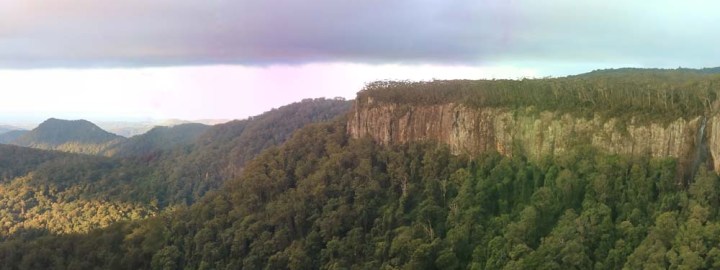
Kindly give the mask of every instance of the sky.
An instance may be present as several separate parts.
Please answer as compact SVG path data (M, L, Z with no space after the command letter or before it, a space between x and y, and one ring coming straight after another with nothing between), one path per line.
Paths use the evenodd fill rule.
M186 119L240 119L305 98L340 97L351 99L368 82L387 79L404 80L518 78L571 75L596 69L628 67L695 68L720 66L720 35L716 35L720 22L720 1L681 1L554 0L544 1L518 0L489 1L485 0L272 0L264 1L242 0L123 0L0 0L0 122L37 121L50 117L99 120Z

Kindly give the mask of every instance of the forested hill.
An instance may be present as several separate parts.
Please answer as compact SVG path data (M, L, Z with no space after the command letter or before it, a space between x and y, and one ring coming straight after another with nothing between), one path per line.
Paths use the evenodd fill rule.
M48 150L58 150L68 152L90 154L94 154L98 153L111 144L124 140L125 138L108 132L103 130L91 122L84 120L78 120L70 121L51 118L43 122L39 126L15 139L10 143L16 145Z
M151 166L158 168L160 173L148 188L165 194L159 202L165 204L189 204L203 196L207 191L217 188L227 180L236 178L241 172L245 163L253 158L265 149L280 145L286 141L294 132L308 124L327 121L346 114L351 105L351 101L323 99L307 99L302 101L284 106L244 120L238 120L213 126L200 136L193 144L179 147L173 150L146 157L140 156L135 158L142 160Z
M19 239L28 240L47 234L85 233L93 229L102 228L119 221L143 219L168 209L193 202L232 177L230 167L238 169L261 150L280 144L303 124L326 121L346 113L350 105L348 101L316 99L288 105L252 118L211 127L191 125L157 129L147 135L128 140L126 144L137 146L121 153L134 153L128 156L119 155L111 158L93 155L81 155L56 151L46 151L9 145L0 145L0 239ZM190 137L198 138L197 129L205 130L202 142L188 141ZM263 136L257 132L271 131L272 136ZM248 152L236 152L247 148Z
M119 221L146 218L159 211L157 204L152 203L153 198L142 197L141 186L142 182L147 181L152 169L142 164L96 156L34 149L9 145L0 145L0 241L11 239L29 239L50 233L72 233L87 232L95 228L104 227Z
M166 151L171 150L179 146L192 144L199 137L210 128L210 126L196 123L187 123L170 127L158 126L153 128L147 132L140 135L137 135L103 149L100 154L108 156L122 157L139 156L143 156L160 151Z
M228 147L220 152L228 158L221 158L237 170L248 159L267 147L281 143L295 130L309 123L328 120L346 113L352 105L350 101L321 98L317 99L306 99L300 102L290 104L244 120L237 120L213 126L194 123L181 124L169 127L158 126L145 133L127 139L106 131L86 120L65 120L50 118L31 131L15 130L0 134L0 144L9 144L47 150L55 150L65 152L120 157L144 157L150 155L157 155L184 147L190 147L194 150L178 150L178 154L184 155L190 152L200 152L215 151L222 147Z
M53 226L50 234L16 233L0 243L0 267L9 269L576 269L720 269L720 180L707 155L718 152L715 144L717 75L695 72L631 72L614 75L597 75L538 80L490 81L382 82L371 84L357 96L356 107L346 116L327 122L333 112L348 113L348 102L313 100L287 106L254 118L212 127L193 144L152 155L123 160L137 165L116 170L110 158L83 166L108 168L112 173L93 173L76 169L82 166L47 166L45 172L67 172L65 179L76 179L75 175L96 175L108 183L116 182L100 176L125 177L139 190L128 198L159 198L154 205L171 209L148 218L117 222L98 229L70 235ZM26 205L48 205L25 198L46 194L50 188L17 194L9 205L16 216L27 217ZM477 128L479 138L494 138L485 144L473 144L462 131ZM597 126L610 131L608 138L583 131ZM106 193L111 202L124 202L115 189ZM471 155L456 150L460 147L485 147ZM296 122L286 118L309 119L290 136ZM430 130L445 137L447 141L431 139ZM22 185L36 178L20 178L11 181ZM649 151L637 150L644 137ZM570 138L563 145L555 144L557 138ZM665 143L658 149L652 145L655 140ZM690 165L694 168L690 172L677 169ZM675 151L684 155L679 157L667 154ZM621 144L631 137L629 148ZM105 208L89 204L88 209Z
M318 98L319 99L307 99L277 108L257 116L244 120L233 121L222 125L217 125L210 129L199 138L193 147L192 154L188 158L199 158L199 153L211 153L219 158L213 162L219 172L227 173L227 177L232 178L237 177L244 164L265 149L282 144L297 130L311 123L325 122L348 113L351 107L352 102L343 100Z
M1 125L0 126L0 134L2 134L13 130L17 130L18 129L11 126Z
M0 144L0 167L2 174L0 174L0 182L6 182L16 177L25 175L34 170L40 165L49 160L65 156L64 154L58 152L37 150L28 148L9 145L4 145Z
M28 132L30 132L26 130L13 130L0 134L0 144L9 144L16 140L21 136Z
M266 151L248 164L242 176L192 206L138 222L122 223L81 235L48 236L29 241L13 240L0 244L0 266L10 269L85 268L120 269L564 269L704 269L720 267L717 233L720 227L720 181L715 173L701 170L688 187L676 186L674 178L674 159L638 158L602 154L585 145L578 145L568 155L547 158L540 162L531 162L521 156L505 157L491 152L474 158L452 155L446 146L428 143L380 146L367 139L354 140L348 137L344 120L331 123L309 125L299 131L281 147Z

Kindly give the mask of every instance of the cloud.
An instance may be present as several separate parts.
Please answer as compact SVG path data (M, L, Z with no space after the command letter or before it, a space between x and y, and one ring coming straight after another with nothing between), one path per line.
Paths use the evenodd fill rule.
M311 1L289 0L206 0L126 0L122 1L96 0L0 0L0 68L87 67L119 67L218 64L263 65L326 62L433 64L493 65L510 63L617 62L656 66L714 66L713 57L719 55L720 36L713 34L720 25L720 17L715 14L720 5L712 1L628 1L606 0L580 1L560 0L542 1L410 0L315 0Z

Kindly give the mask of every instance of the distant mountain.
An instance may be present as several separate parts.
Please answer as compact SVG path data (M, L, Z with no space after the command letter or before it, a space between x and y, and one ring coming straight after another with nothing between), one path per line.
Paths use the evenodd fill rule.
M22 130L24 129L13 126L5 125L0 125L0 134L3 134L12 131L18 130Z
M604 76L612 76L641 75L651 75L669 77L676 76L674 77L685 76L689 74L701 75L706 74L720 74L720 67L716 67L712 68L704 68L700 69L686 68L669 69L653 68L626 68L604 69L595 70L590 72L574 75L568 77L581 77Z
M95 124L108 131L128 138L134 136L143 134L158 126L170 127L184 124L197 123L207 125L213 125L227 122L230 120L218 119L208 119L188 121L189 120L169 119L164 120L140 121L136 122L126 121L104 122L98 122Z
M31 131L24 134L11 142L11 144L22 146L48 150L55 150L78 153L91 154L97 154L107 147L125 140L125 138L108 132L102 129L96 125L86 120L63 120L50 118Z
M11 130L13 131L9 131L2 133L0 133L0 144L11 144L12 142L16 140L23 135L29 132L30 131L24 130Z
M265 149L276 147L288 139L296 130L308 124L327 121L345 114L350 107L350 102L324 99L310 99L282 107L251 118L210 127L197 124L185 124L172 127L157 127L146 133L108 146L108 151L115 149L119 158L46 151L8 145L0 145L0 251L4 246L3 241L10 238L30 239L47 234L82 233L108 226L117 221L143 219L167 208L194 202L209 191L236 177L234 173ZM4 261L0 259L0 269L5 269Z
M115 122L111 123L99 123L97 124L105 130L110 132L127 138L145 133L157 125L155 125L143 122L141 123L136 123Z
M196 123L190 123L186 124L182 124L170 127L158 126L141 135L134 136L124 141L114 145L103 151L103 155L114 156L143 156L161 150L170 150L181 145L190 145L206 131L210 128L210 126Z

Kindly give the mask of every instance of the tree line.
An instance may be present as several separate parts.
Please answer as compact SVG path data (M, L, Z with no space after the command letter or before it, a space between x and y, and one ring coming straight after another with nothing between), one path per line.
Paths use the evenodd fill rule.
M582 75L554 78L511 80L440 80L420 82L402 81L380 81L367 84L358 95L358 102L366 102L368 97L381 102L393 102L420 105L447 103L455 103L477 108L485 107L534 108L538 111L555 111L585 116L598 115L608 117L632 117L667 121L701 115L718 109L717 99L720 88L720 75L715 72L704 72L693 70L634 70L619 70L597 71Z
M716 236L720 229L720 180L714 172L701 170L687 188L675 186L676 160L606 155L582 144L562 156L549 156L535 163L517 155L509 157L490 152L478 157L453 156L447 147L431 143L379 146L367 139L355 140L347 137L343 120L332 123L311 125L301 130L282 146L270 148L247 165L242 177L227 183L195 204L140 221L117 223L107 228L80 235L46 236L29 241L15 240L0 244L0 266L10 269L62 268L75 269L99 268L106 269L622 269L702 269L720 267L720 240Z

